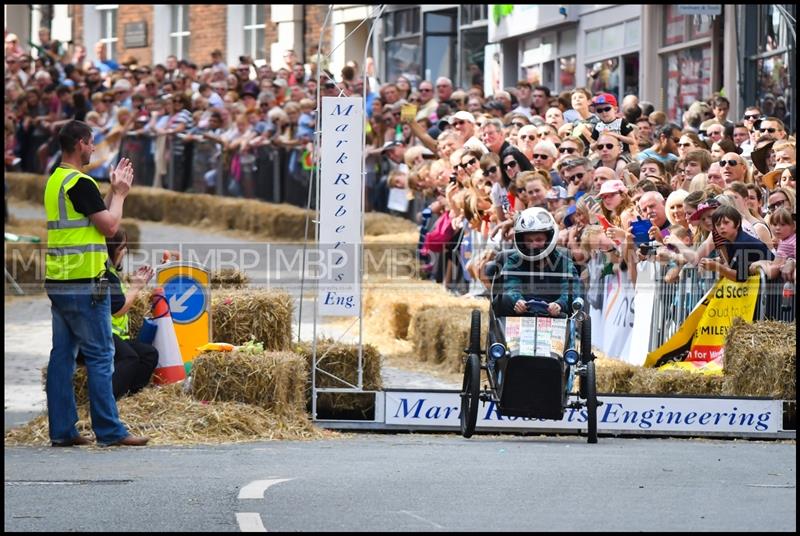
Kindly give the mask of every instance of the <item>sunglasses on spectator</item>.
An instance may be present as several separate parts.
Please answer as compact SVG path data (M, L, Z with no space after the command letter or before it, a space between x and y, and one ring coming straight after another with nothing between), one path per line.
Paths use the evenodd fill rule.
M497 166L492 166L483 171L485 174L490 175L496 173L498 169Z
M756 120L761 116L758 114L745 114L744 117L745 120Z
M572 154L576 152L577 150L576 148L568 147L559 147L558 149L559 153L564 154Z
M575 174L568 178L566 179L570 182L576 183L582 180L585 175L585 173L581 172Z
M605 144L597 144L595 147L596 150L600 150L604 148L608 150L610 150L614 148L616 146L612 143L607 143Z
M517 167L517 162L514 160L511 161L503 164L503 167L506 169L510 169L516 167Z
M467 122L463 120L457 120L452 123L454 127L455 126L459 126Z
M549 156L551 155L539 154L534 154L533 157L534 160L538 159L545 160L551 157Z
M768 204L768 208L770 212L773 212L784 205L786 202L786 200L782 200L769 205Z
M602 113L611 111L613 107L609 106L605 106L603 107L596 107L595 109L598 113Z
M419 92L431 92L434 90L431 88L421 88L420 87Z
M531 140L531 141L535 140L538 136L534 135L522 135L518 136L520 140Z
M678 146L681 147L691 147L694 145L690 142L686 142L688 143L678 143Z
M526 126L526 124L521 122L513 122L510 124L514 127L521 128L524 126Z
M720 160L718 163L720 167L724 167L729 166L734 167L738 165L738 161L732 159L730 160Z
M462 169L466 170L469 167L474 165L478 163L478 160L475 158L473 158L467 162L462 163L461 165Z
M778 130L775 128L762 128L758 131L762 133L767 133L767 132L771 134L776 132Z

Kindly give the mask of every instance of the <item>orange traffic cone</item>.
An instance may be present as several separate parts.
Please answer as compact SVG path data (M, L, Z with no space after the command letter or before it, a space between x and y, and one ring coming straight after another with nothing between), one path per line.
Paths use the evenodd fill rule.
M158 350L159 360L153 375L153 384L169 384L183 380L186 376L184 365L168 304L164 292L164 288L155 288L151 297L151 304L153 320L157 325L156 335L152 344Z

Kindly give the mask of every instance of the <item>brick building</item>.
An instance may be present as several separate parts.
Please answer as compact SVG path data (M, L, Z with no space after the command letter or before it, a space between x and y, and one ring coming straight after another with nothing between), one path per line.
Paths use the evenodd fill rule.
M100 41L106 43L109 56L120 62L132 56L138 63L149 64L163 63L170 53L201 65L210 63L212 50L220 49L227 64L235 66L240 55L252 56L257 64L269 63L274 69L282 66L283 51L292 48L305 63L316 52L327 13L327 5L222 5L208 4L186 5L107 5L69 5L69 20L73 42L86 45L90 59L94 59L94 44ZM341 39L352 32L346 43L335 50L330 60L330 68L337 73L348 59L361 60L369 31L370 22L358 26L369 14L367 5L337 5L322 37L322 53L331 51L332 38Z

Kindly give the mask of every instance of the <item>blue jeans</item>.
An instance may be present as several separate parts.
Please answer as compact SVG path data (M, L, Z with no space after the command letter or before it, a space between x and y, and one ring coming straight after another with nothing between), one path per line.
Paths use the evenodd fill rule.
M104 298L94 303L91 293L91 284L76 284L68 287L48 288L52 314L52 347L48 368L46 386L50 440L57 442L67 441L78 436L76 425L78 418L73 383L77 354L79 347L85 357L88 379L88 390L92 425L98 443L112 443L129 435L127 430L120 420L112 387L113 361L115 349L111 329L110 297L107 292Z

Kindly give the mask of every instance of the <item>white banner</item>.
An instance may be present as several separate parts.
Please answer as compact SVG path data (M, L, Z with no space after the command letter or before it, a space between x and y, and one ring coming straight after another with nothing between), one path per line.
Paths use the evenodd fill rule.
M599 327L603 330L603 339L601 349L605 354L627 361L634 322L634 288L627 271L618 270L614 273L606 276L603 280L604 302L602 312L602 322ZM595 326L593 322L592 335L594 338Z
M361 97L323 97L321 115L320 213L319 256L318 263L308 263L319 270L319 315L324 316L355 316L359 315L360 291L360 260L362 241L362 166L364 111Z
M774 400L709 398L671 398L652 396L599 396L603 404L597 408L598 431L611 431L712 433L773 434L782 430L782 402ZM439 427L458 429L460 425L460 396L457 391L419 392L386 390L385 395L385 424ZM495 402L479 403L476 429L480 431L496 428L567 430L585 429L587 425L587 413L585 409L567 409L561 421L500 416Z
M635 313L630 345L627 355L622 357L627 363L638 366L644 365L649 349L651 326L656 287L655 273L656 267L655 263L650 261L645 261L637 263L637 277L634 301L634 309Z

